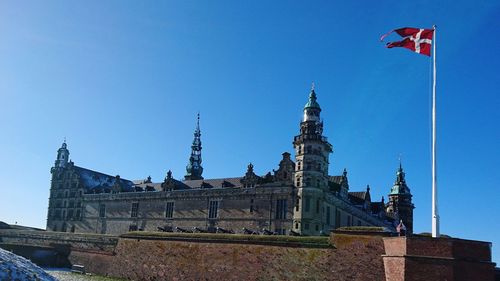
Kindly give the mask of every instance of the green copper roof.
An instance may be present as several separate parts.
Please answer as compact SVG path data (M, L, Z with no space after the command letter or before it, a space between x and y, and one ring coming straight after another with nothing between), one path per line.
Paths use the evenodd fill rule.
M314 89L312 89L310 95L309 94L309 99L307 103L305 104L304 109L309 108L316 108L321 109L319 104L316 102L317 98Z
M391 193L391 195L395 195L399 194L406 193L405 190L405 188L402 188L402 186L398 184L394 185L391 189L390 195Z

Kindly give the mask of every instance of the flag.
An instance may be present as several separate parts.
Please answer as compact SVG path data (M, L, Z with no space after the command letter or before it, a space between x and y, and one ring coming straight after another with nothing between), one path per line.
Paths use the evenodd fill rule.
M417 53L425 55L430 56L431 52L431 48L434 31L434 29L426 29L412 28L406 27L391 31L381 37L381 42L386 37L393 32L398 33L404 39L400 41L390 42L389 41L386 45L387 48L399 47L403 47L411 50Z

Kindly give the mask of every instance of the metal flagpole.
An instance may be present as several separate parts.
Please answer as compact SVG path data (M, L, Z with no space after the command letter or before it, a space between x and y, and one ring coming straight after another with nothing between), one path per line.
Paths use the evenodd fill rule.
M434 24L433 29L433 39L432 43L433 49L432 53L433 61L433 77L432 110L432 237L436 238L440 236L439 221L438 207L437 188L436 160L436 27Z

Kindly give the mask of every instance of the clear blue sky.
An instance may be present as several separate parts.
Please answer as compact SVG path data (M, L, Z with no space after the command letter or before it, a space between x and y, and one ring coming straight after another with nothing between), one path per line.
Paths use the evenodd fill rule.
M169 168L177 179L183 177L188 160L197 111L201 113L204 168L205 178L242 176L251 161L260 175L276 169L283 151L293 152L292 139L299 131L299 123L311 82L315 82L327 136L335 148L330 160L330 174L340 174L344 167L348 168L351 190L363 190L369 183L374 201L388 193L394 181L400 152L414 198L416 232L431 231L430 104L430 59L401 48L387 49L378 40L383 33L397 27L438 27L438 168L442 232L456 237L492 241L496 262L500 256L499 214L500 74L500 2L496 1L252 1L72 1L1 1L0 6L0 200L0 221L45 227L50 180L50 168L65 136L75 165L130 179L140 179L151 175L154 181L161 181Z

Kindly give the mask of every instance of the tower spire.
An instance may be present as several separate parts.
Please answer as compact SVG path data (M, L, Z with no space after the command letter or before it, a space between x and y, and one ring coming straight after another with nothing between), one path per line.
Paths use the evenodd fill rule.
M192 150L188 165L186 167L186 171L185 180L192 180L203 179L202 175L203 169L201 165L202 161L201 154L202 147L201 140L201 132L199 123L200 119L200 115L198 112L197 117L197 123L196 128L194 132L194 138L191 147Z
M396 179L392 188L389 194L389 200L388 204L387 213L394 215L396 214L404 223L407 227L408 233L412 233L413 229L413 212L414 206L412 202L412 195L410 190L407 185L405 177L405 173L400 162L399 168L397 170L396 175Z

